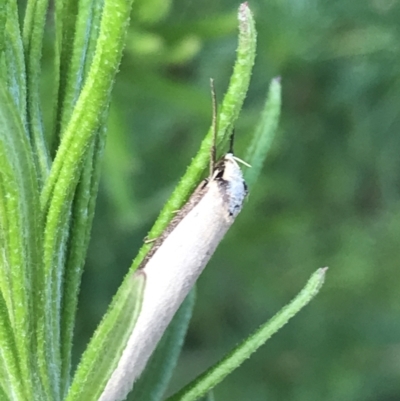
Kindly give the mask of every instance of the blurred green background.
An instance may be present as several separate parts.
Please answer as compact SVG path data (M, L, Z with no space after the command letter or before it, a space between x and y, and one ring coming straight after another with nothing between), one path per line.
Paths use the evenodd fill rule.
M258 33L258 51L249 93L236 129L238 157L243 155L261 110L270 80L280 74L283 86L283 108L279 131L258 184L253 188L243 211L212 259L198 283L198 297L183 353L171 386L171 392L193 378L218 359L289 301L318 267L329 266L326 285L315 300L239 369L215 389L216 400L244 401L309 400L400 400L400 173L400 24L400 5L398 0L291 0L253 0L249 4L255 15ZM114 90L109 122L109 133L91 243L83 280L76 332L76 360L99 321L160 209L195 153L212 120L208 78L214 77L220 100L227 86L234 60L237 41L236 11L240 3L229 0L135 0L126 50ZM45 54L44 63L52 62Z

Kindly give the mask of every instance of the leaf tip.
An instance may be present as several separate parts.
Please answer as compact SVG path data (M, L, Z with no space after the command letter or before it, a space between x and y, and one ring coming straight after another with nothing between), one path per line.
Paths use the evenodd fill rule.
M330 267L322 267L324 268L320 268L319 271L321 276L325 276L326 273L329 268Z
M241 3L239 7L238 18L242 28L246 28L249 18L250 18L251 12L249 7L248 2L243 2L245 3Z
M321 267L323 268L319 268L316 273L317 273L318 277L319 284L318 289L322 286L325 280L327 269L328 271L328 267Z

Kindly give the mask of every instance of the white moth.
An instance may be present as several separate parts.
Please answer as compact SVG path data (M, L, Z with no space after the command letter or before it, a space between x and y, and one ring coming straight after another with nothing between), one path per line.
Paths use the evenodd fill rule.
M146 275L146 281L140 314L116 369L107 383L98 401L117 401L124 400L133 387L133 383L137 380L175 313L202 272L213 253L240 211L247 193L247 188L237 161L242 161L235 157L232 152L226 154L216 165L213 161L216 150L213 149L210 177L202 182L155 243L138 270ZM214 123L216 113L214 108Z

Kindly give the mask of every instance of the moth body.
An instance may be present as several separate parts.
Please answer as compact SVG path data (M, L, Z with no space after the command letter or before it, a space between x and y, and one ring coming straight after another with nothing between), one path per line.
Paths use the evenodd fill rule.
M117 367L107 384L99 400L104 401L124 400L142 371L174 315L203 270L213 253L240 211L247 193L247 188L240 168L232 153L228 153L216 166L211 178L203 181L171 222L159 239L156 240L152 249L139 268L146 276L146 285L144 291L141 312Z

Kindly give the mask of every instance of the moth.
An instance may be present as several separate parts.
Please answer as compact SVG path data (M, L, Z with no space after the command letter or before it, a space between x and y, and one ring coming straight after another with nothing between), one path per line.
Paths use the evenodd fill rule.
M246 163L234 156L232 148L233 137L232 135L230 151L222 157L219 162L215 163L215 141L211 153L211 164L209 177L202 181L183 207L179 211L155 243L135 274L144 274L146 283L144 290L141 310L131 335L117 367L108 382L99 400L104 401L124 400L132 388L134 383L143 371L149 358L155 349L169 323L203 270L217 247L241 210L248 191L238 162ZM215 93L212 85L213 102L214 142L216 135L216 108Z

